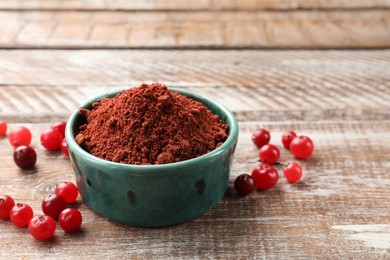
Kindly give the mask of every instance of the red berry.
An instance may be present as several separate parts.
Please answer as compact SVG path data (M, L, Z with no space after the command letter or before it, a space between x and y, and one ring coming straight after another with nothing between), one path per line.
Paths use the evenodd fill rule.
M30 233L35 239L40 240L46 240L50 239L53 235L55 231L56 227L56 222L49 216L34 216L30 221L28 225L28 228Z
M298 136L300 137L295 137L290 144L290 150L295 157L299 159L305 159L309 157L310 157L313 152L314 148L314 145L312 141L309 137L305 136Z
M288 131L284 133L282 137L282 142L284 147L288 149L289 149L290 144L293 139L297 136L295 132L291 131Z
M3 121L0 121L0 136L4 136L6 135L7 127L7 123Z
M41 143L46 149L51 151L58 150L61 146L61 145L63 138L60 133L60 132L55 129L49 128L51 129L45 129L41 134L40 139Z
M20 146L15 149L15 150L13 154L14 161L16 165L22 169L30 169L34 167L37 159L37 157L36 153L34 149L28 146Z
M69 157L69 153L68 148L65 137L62 141L61 145L61 149L62 153Z
M13 224L19 227L23 227L28 225L29 221L33 218L33 212L32 208L28 205L23 203L18 203L11 209L10 214L10 219Z
M61 212L59 219L60 226L67 232L71 233L77 231L81 225L82 223L82 216L80 212L76 209L72 208L68 208Z
M302 169L301 167L298 163L294 162L289 162L284 169L284 175L289 182L292 183L296 182L300 180L302 176Z
M51 126L51 128L57 130L61 135L63 139L65 136L65 134L66 122L64 121L60 121L55 123Z
M265 145L269 143L270 139L270 134L267 130L263 129L257 129L252 135L252 140L257 147L260 148Z
M42 202L42 209L45 215L47 215L53 218L53 219L57 219L60 214L67 206L66 200L62 196L55 194L50 194L45 197Z
M11 145L15 148L23 145L27 146L30 144L32 137L30 130L25 127L21 126L20 126L13 128L10 132L8 136L9 141Z
M270 164L270 165L274 164L278 161L280 157L280 153L278 148L275 146L271 144L266 144L268 145L264 145L261 149L260 147L259 156L260 160L265 164Z
M63 197L67 203L71 203L75 202L78 196L78 189L76 185L71 182L63 182L59 184L58 184L55 190L55 194L59 195Z
M246 174L240 174L236 179L234 183L234 186L238 194L242 196L245 196L253 192L256 187L254 180L250 175Z
M15 204L13 199L9 196L7 195L3 195L1 196L0 197L0 219L8 219L10 214L11 209L13 208Z
M272 188L277 184L278 178L278 174L277 170L273 167L267 164L262 164L254 169L251 174L255 182L256 186L257 189L262 190L267 190Z

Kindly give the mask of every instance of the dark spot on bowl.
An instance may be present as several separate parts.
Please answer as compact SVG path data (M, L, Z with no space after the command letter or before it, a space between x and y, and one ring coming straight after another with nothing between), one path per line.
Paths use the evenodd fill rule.
M83 195L85 194L86 186L84 181L81 177L80 175L77 175L76 179L77 185L79 189L80 194Z
M194 184L196 185L194 185L197 190L198 195L199 194L202 194L204 192L205 186L205 181L203 180L199 180Z
M90 186L92 186L91 181L88 179L86 179L87 184Z
M69 151L70 156L73 162L75 171L76 173L77 174L82 176L82 173L78 164L77 158L76 157L73 152Z
M130 190L130 191L127 192L127 196L130 203L135 203L136 201L136 196L135 192L134 192Z

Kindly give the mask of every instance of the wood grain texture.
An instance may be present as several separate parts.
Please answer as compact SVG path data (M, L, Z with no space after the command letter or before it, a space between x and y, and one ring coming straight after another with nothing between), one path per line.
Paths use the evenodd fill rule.
M17 168L12 159L13 151L6 137L0 137L0 194L10 194L18 202L30 203L37 215L41 213L40 202L58 181L74 181L73 171L67 158L59 152L47 152L39 143L40 132L56 120L65 119L89 98L110 91L137 85L143 82L160 82L172 87L185 88L211 97L230 108L239 120L240 134L228 190L218 205L202 216L190 222L166 228L146 229L120 225L96 215L79 199L74 206L80 209L84 217L83 230L73 235L65 234L59 226L54 238L46 243L36 242L24 228L17 228L0 219L0 259L244 259L390 259L390 177L390 50L352 51L304 51L216 50L226 48L388 48L390 44L390 0L289 0L179 0L175 1L147 0L2 0L0 4L0 50L0 67L0 120L7 120L11 129L17 125L29 126L33 134L32 145L38 152L37 168L28 172ZM257 128L265 128L271 131L271 142L281 148L281 163L296 159L279 144L282 134L287 130L310 136L314 141L316 149L312 158L300 162L304 170L303 181L290 185L283 176L281 164L276 165L280 175L279 184L268 192L256 192L245 198L237 196L233 188L233 181L239 174L250 173L257 164L257 150L251 142L251 133ZM214 50L117 50L121 48L172 49L181 48ZM19 48L37 48L43 50L14 50ZM78 50L93 48L100 50Z
M0 50L0 85L7 85L119 85L125 85L142 82L163 82L196 86L237 85L248 87L257 85L266 87L279 86L286 88L293 86L300 87L310 93L310 86L321 85L325 87L329 86L338 89L355 87L356 85L377 86L387 89L390 79L389 73L390 57L390 50L330 51L286 51L232 50L226 51L210 50L78 50Z
M56 182L67 180L73 181L73 173L67 158L57 152L47 152L38 143L40 132L55 120L67 117L69 113L87 99L98 94L120 88L129 82L138 83L148 78L170 82L173 86L185 88L205 94L223 103L235 113L240 121L240 135L228 190L220 203L212 210L193 221L172 227L156 229L144 229L119 225L96 215L78 199L76 205L84 215L83 230L75 235L67 235L59 228L54 238L48 243L41 243L32 239L25 229L16 228L7 221L0 221L0 245L9 249L0 251L0 258L48 259L69 258L87 259L152 258L224 258L235 259L244 257L255 258L390 258L390 199L388 170L390 159L389 76L389 51L276 51L272 52L260 51L1 51L1 63L0 118L22 123L33 131L33 146L38 152L37 169L30 171L20 171L12 161L12 150L6 138L0 138L0 156L2 163L0 174L0 191L32 206L36 213L40 213L40 201ZM308 160L300 162L304 170L303 180L295 185L288 184L281 174L282 165L276 165L281 177L277 187L267 192L256 192L245 198L238 197L232 188L235 177L243 173L249 173L257 164L257 149L251 144L251 132L260 127L268 129L272 134L271 142L281 148L281 162L294 160L289 152L282 148L279 141L283 132L292 129L301 134L309 135L315 141L316 149L314 155ZM45 122L31 124L25 122Z
M260 11L242 12L223 11L219 12L104 12L55 12L49 11L41 12L37 11L31 12L0 12L0 19L3 25L0 29L0 48L174 48L194 48L198 47L233 48L377 48L390 46L390 10L337 11L327 12L323 11L269 12Z
M277 86L269 87L256 86L246 87L221 85L211 86L186 86L174 84L170 84L171 87L184 88L209 97L229 107L239 121L264 121L299 120L307 121L316 120L390 120L390 89L379 86L353 87L341 90L330 87L324 88L320 85L310 87L310 93L303 92L301 87L293 87L285 88ZM83 104L90 99L99 95L126 88L122 86L11 86L1 86L0 101L0 111L2 120L10 122L52 122L56 120L65 120ZM342 95L336 99L334 95Z
M172 87L185 88L208 96L228 106L235 114L240 121L320 120L390 120L390 51L298 51L107 51L0 51L0 112L3 118L10 122L39 122L66 118L82 104L89 99L101 94L138 85L144 82L160 82Z
M386 259L390 257L389 223L390 219L390 180L387 173L389 166L390 120L366 121L326 122L322 121L308 122L240 122L240 135L228 191L220 203L215 208L193 221L171 227L154 229L135 228L116 224L96 215L79 200L75 206L80 209L84 217L83 230L75 235L67 235L60 229L49 243L36 242L25 229L13 227L8 221L0 221L0 244L8 249L0 251L0 258L47 259L70 258L84 259L155 258L185 258L189 259L228 258L306 258L343 258ZM245 198L237 197L231 185L237 175L250 172L257 163L257 150L251 143L251 132L258 127L264 127L272 132L272 142L279 146L279 139L287 128L312 136L317 148L310 160L301 161L304 171L303 180L295 185L288 184L282 176L276 188L266 192L256 192ZM12 150L5 138L0 138L0 156L2 163L0 178L1 193L11 194L18 202L28 202L37 213L41 212L40 201L56 182L74 179L69 162L62 154L44 151L38 142L39 132L51 124L39 124L26 124L33 132L33 145L38 151L38 163L35 171L20 171L11 160ZM282 161L293 160L286 150L281 149ZM276 166L280 171L283 166Z
M0 2L0 9L21 10L30 9L40 10L44 9L57 10L148 10L251 10L255 9L270 10L275 10L279 9L284 10L306 9L317 8L323 9L340 8L381 8L390 7L390 0L357 0L353 1L343 0L318 0L314 1L300 0L292 0L288 1L284 0L202 0L195 1L187 0L177 0L173 1L163 0L134 0L130 1L122 0L112 0L108 1L102 0L53 0L49 1L45 0L4 0Z

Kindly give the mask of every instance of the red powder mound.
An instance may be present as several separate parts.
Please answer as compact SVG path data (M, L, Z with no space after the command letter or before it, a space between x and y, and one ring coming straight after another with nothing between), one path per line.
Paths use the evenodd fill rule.
M197 157L212 151L226 140L228 136L228 125L224 124L219 116L215 115L201 103L174 92L170 92L165 85L157 84L143 85L126 90L112 98L108 98L92 103L92 110L80 109L80 113L86 117L87 123L81 126L76 136L76 140L80 146L93 155L103 159L119 163L143 165L150 164L162 164L181 161Z

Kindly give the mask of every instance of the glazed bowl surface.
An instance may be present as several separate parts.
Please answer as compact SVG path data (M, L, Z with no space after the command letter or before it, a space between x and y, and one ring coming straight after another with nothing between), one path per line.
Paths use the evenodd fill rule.
M218 203L225 193L228 184L229 176L238 137L238 125L234 116L226 107L207 97L186 90L169 88L170 91L177 92L202 103L215 114L219 115L223 121L229 125L229 135L227 140L220 146L207 154L191 159L179 162L157 165L133 165L117 163L101 159L92 155L79 146L75 139L75 135L78 131L80 125L85 124L85 118L77 110L69 118L66 129L66 137L72 166L74 170L77 184L84 201L92 210L105 217L123 224L146 227L158 227L178 224L196 218L210 209ZM111 98L122 91L116 91L92 99L81 107L90 109L92 103L104 98Z

